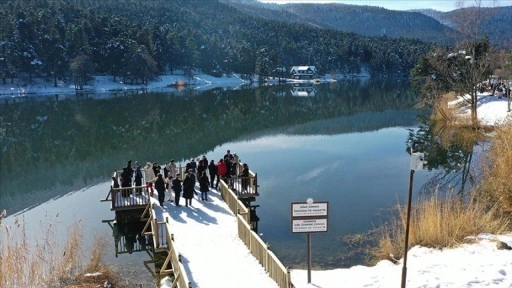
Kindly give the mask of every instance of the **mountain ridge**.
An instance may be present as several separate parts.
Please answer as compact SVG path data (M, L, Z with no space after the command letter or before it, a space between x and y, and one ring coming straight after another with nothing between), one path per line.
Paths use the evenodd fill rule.
M372 6L335 3L313 4L309 3L291 4L280 4L264 3L253 0L222 0L239 10L250 15L280 21L306 24L317 28L330 29L354 33L365 36L386 36L394 38L409 38L437 44L453 45L456 41L452 35L456 35L454 28L454 20L465 11L476 8L462 8L447 12L430 9L416 9L401 11ZM480 8L487 16L482 23L482 33L488 35L491 43L502 48L511 48L512 44L508 39L512 39L512 18L508 16L512 14L512 5L494 8L484 7Z

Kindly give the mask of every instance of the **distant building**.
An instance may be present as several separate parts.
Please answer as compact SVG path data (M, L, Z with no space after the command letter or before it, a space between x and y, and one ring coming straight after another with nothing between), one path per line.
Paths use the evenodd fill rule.
M291 77L294 79L305 79L303 80L314 79L316 76L316 71L317 73L315 66L293 66L290 71Z

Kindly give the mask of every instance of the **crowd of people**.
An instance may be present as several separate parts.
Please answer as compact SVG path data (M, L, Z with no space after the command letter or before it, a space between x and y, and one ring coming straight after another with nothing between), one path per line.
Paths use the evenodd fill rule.
M506 80L499 78L492 78L487 81L483 82L478 85L479 92L482 93L487 92L494 96L498 96L499 98L503 97L507 98L511 96L511 93L510 82Z
M243 192L247 191L249 184L249 166L245 163L242 164L237 154L227 150L226 154L216 164L213 159L208 162L206 155L201 158L193 159L186 163L184 170L173 160L162 166L155 162L153 163L147 162L143 168L136 160L133 167L130 159L127 164L123 169L119 178L119 183L115 175L112 178L114 188L120 188L135 187L135 189L121 189L122 197L128 197L133 193L136 195L141 195L144 181L151 197L156 189L158 196L158 200L161 206L164 206L166 192L170 195L174 194L174 199L169 199L170 202L174 202L176 207L181 207L180 200L184 198L186 207L191 206L193 197L197 195L199 200L199 194L195 189L196 183L199 185L200 200L204 201L208 201L208 193L213 189L217 190L221 179L233 188L235 179L241 179L241 188Z

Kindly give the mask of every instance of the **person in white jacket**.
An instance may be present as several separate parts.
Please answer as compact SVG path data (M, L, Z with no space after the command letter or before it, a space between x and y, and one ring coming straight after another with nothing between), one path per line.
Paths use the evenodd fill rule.
M177 168L176 164L174 159L172 159L169 164L169 172L173 178L176 178Z
M152 167L151 163L147 162L144 168L144 176L146 184L146 186L149 191L150 196L153 196L154 191L153 186L154 181L155 183L156 177L152 168Z

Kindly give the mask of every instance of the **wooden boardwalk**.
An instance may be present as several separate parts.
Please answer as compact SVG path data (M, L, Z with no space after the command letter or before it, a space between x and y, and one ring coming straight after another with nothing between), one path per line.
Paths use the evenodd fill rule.
M251 172L249 179L244 179L244 183L249 183L248 188L243 192L241 177L220 182L219 191L213 189L208 193L209 201L201 201L199 189L196 184L196 190L199 196L193 199L192 207L184 207L184 198L180 201L183 206L179 208L167 200L162 207L158 203L156 189L152 197L145 187L111 188L106 198L101 201L111 201L111 210L116 211L116 216L126 211L142 210L140 218L146 223L141 235L152 237L153 253L165 253L165 261L154 274L169 275L173 287L185 288L192 287L248 287L248 283L262 283L261 287L273 287L288 288L292 287L289 270L282 264L255 232L251 230L250 210L247 206L248 200L258 196L257 175ZM238 277L233 277L233 272L243 276L242 280ZM245 271L237 271L236 267L242 267ZM166 192L166 200L170 197ZM211 273L212 269L218 273ZM118 177L117 172L113 176Z

